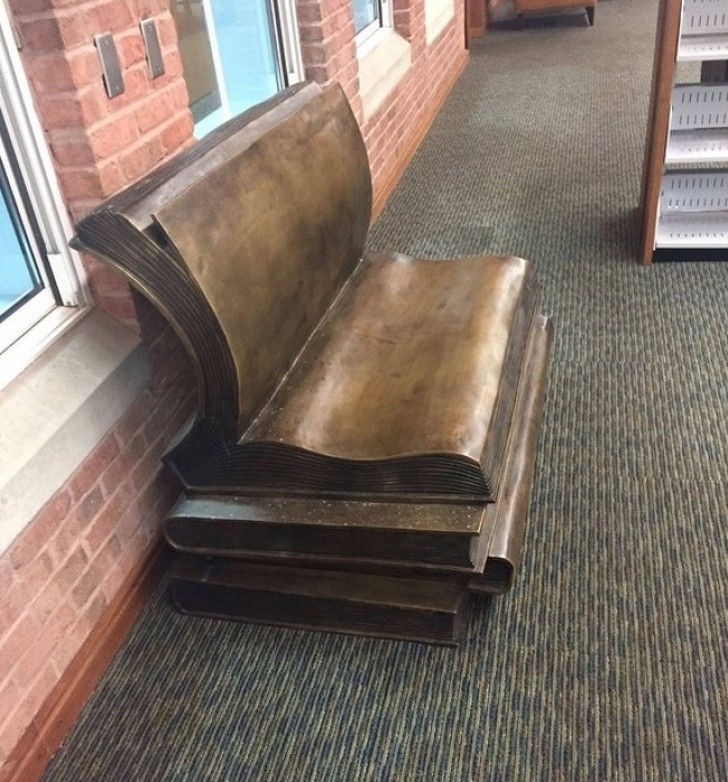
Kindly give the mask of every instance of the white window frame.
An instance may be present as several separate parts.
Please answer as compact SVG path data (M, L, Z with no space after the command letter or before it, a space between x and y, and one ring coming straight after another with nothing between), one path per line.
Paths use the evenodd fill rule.
M279 28L276 37L277 46L281 47L278 53L284 64L286 81L288 86L304 81L305 75L298 30L299 31L295 0L274 0L274 17Z
M355 38L357 50L359 89L365 122L372 116L406 75L412 66L412 48L410 42L396 32L394 27L391 0L380 0L380 18L377 24L370 25L359 33Z
M305 75L299 37L295 0L266 0L270 5L270 18L275 46L275 54L278 62L284 64L281 73L286 87L304 81ZM213 127L215 127L232 118L228 95L211 4L211 0L202 0L202 8L208 35L215 77L220 94L221 105L218 110L219 116ZM210 128L204 131L209 132Z
M364 56L377 43L380 31L393 27L393 20L392 5L390 0L377 0L379 8L379 18L375 19L355 36L355 43L357 47L357 53L359 57Z
M18 48L10 17L5 4L0 1L0 105L7 129L11 154L22 178L44 248L44 253L59 301L54 297L49 284L44 295L36 296L4 322L0 339L13 342L0 353L0 389L8 384L91 307L91 298L85 283L85 275L79 258L67 245L72 231L55 178L53 165L38 118L34 111L33 100L18 52ZM34 251L41 253L24 208L24 199L20 197L10 161L3 150L3 161L30 242ZM47 270L39 270L43 276Z
M14 170L14 161L6 148L4 139L0 137L0 161L9 186L10 196L16 209L34 264L43 286L31 299L23 304L14 312L0 322L0 354L16 341L36 323L57 306L52 287L53 283L43 262L44 256L43 249L38 246L31 218L26 209L25 200ZM3 116L7 116L7 112L0 95L0 106Z

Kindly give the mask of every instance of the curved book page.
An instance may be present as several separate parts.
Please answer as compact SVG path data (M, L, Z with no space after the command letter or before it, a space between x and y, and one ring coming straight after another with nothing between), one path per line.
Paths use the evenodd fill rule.
M232 490L356 496L374 494L490 501L497 491L525 349L537 309L538 291L528 262L515 258L489 257L441 261L415 260L402 255L380 254L365 260L328 312L269 401L236 445L226 448L224 458L215 458L222 444L211 443L208 458L196 452L195 486L228 488Z

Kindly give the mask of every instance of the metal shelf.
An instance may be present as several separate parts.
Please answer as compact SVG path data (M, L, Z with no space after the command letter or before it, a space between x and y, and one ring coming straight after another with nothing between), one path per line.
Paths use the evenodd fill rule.
M684 61L728 59L728 0L683 0L683 8L681 22L680 40L678 46L677 59Z
M723 214L709 213L675 214L660 218L655 237L655 248L728 248L728 212ZM726 249L726 257L728 260L728 249Z
M676 61L728 61L728 0L661 0L658 17L653 88L650 109L650 128L646 150L643 183L643 200L644 212L642 258L646 264L654 260L728 260L728 78L724 75L725 83L709 81L712 75L724 72L723 66L702 68L703 83L676 84Z
M728 129L720 129L716 130L705 130L671 133L668 141L665 158L665 164L692 164L718 162L728 162Z
M728 161L728 84L687 84L674 87L671 100L670 132L667 145L665 160L665 164L692 164Z
M728 170L718 171L671 171L663 174L659 209L660 215L668 213L685 212L728 211Z
M711 172L701 171L686 171L666 172L663 177L655 242L656 248L728 248L728 170Z
M728 33L728 0L682 0L682 14L680 36L687 37L714 34Z
M716 35L692 36L681 39L678 48L677 57L678 61L702 61L723 60L728 59L728 33L726 36Z

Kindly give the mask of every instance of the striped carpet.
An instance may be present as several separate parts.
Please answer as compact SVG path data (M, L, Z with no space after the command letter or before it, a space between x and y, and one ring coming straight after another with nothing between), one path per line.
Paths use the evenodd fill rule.
M372 233L372 244L430 256L509 251L534 260L544 287L544 309L557 324L553 364L522 571L513 592L491 603L473 598L466 636L458 650L199 620L175 615L161 597L150 605L46 773L45 780L214 780L534 782L597 780L627 782L728 780L728 507L728 265L678 263L645 269L638 265L638 198L657 0L602 0L591 30L580 16L528 22L524 31L497 30L475 46L468 67Z

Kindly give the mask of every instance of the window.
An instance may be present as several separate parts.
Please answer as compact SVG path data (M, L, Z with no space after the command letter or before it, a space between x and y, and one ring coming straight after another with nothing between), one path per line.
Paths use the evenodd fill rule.
M302 80L303 70L298 40L294 0L172 0L171 9L178 33L179 47L197 136L201 137L226 120L274 94L284 87Z
M44 251L38 242L39 233L34 221L26 189L17 173L8 139L6 124L0 116L0 248L0 256L3 260L0 269L0 351L5 350L36 322L58 304Z
M382 14L379 0L352 0L355 30L355 33L358 34L365 30L370 24L375 24L377 28L381 25Z
M355 40L357 49L359 88L365 122L377 110L406 75L412 64L411 43L396 32L393 26L392 10L390 0L351 0L356 32Z
M71 232L64 220L51 164L37 120L30 108L32 104L5 8L0 3L0 388L21 371L63 330L79 315L87 300L80 267L67 246L67 235Z
M389 0L351 0L352 4L357 45L360 45L369 39L379 30L384 27L391 27L391 14Z

